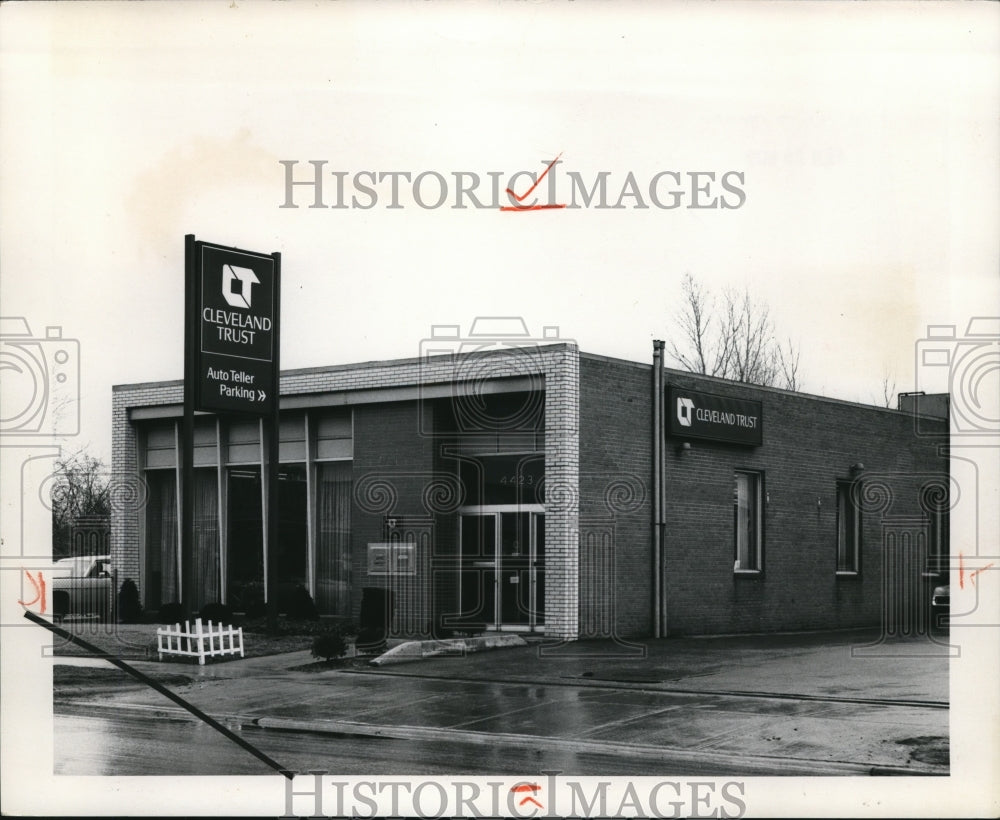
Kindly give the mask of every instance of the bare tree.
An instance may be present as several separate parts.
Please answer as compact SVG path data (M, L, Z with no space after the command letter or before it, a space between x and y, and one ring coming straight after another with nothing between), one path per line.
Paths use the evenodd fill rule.
M801 390L801 386L799 374L800 353L789 337L786 341L786 348L778 347L777 351L780 368L780 375L783 386L788 390L797 391Z
M802 389L799 371L800 356L797 348L789 338L784 347L777 341L769 307L766 303L753 297L747 287L742 293L728 287L723 292L721 306L717 307L714 297L688 272L682 284L684 298L675 318L681 332L670 342L670 353L683 368L689 371L754 384L783 387L792 390Z
M103 460L88 453L83 447L56 460L51 491L53 526L53 554L68 554L71 529L83 518L107 518L110 514L110 491L109 472Z
M686 369L692 372L707 374L715 374L721 367L720 357L724 351L715 349L710 360L708 351L714 331L712 324L712 311L714 306L702 287L690 274L686 274L683 285L684 295L684 302L676 317L684 340L684 347L679 347L675 341L671 341L671 355Z
M886 363L883 368L881 405L887 408L892 408L896 406L897 400L897 396L895 372Z

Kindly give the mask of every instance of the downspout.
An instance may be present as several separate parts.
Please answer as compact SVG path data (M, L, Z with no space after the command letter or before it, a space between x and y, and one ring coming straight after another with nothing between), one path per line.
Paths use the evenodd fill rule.
M662 496L663 420L662 361L664 345L663 340L654 340L653 345L652 387L653 393L653 427L652 436L653 458L653 524L652 528L653 582L652 604L653 638L661 638L662 585Z
M658 521L660 530L658 544L660 552L660 577L661 593L658 609L660 620L659 632L662 638L668 636L668 613L666 583L666 521L667 495L666 476L667 466L667 423L671 409L666 398L665 356L663 352L661 343L661 353L659 365L659 384L658 393L661 403L661 423L658 429L660 470L658 477L660 490L659 505L660 512Z

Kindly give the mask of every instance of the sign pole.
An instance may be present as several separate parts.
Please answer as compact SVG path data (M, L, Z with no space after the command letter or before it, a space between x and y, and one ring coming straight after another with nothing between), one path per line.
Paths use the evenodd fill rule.
M268 598L267 603L267 618L269 631L276 631L278 619L278 593L276 585L276 563L280 534L278 481L280 453L279 383L280 377L280 334L275 332L273 342L273 362L269 387L273 400L268 448L268 487L267 496L268 508L267 563L265 570L267 577ZM273 304L274 328L280 327L280 287L276 285L274 289ZM280 271L281 253L272 253L275 282L280 283Z
M190 616L194 598L193 550L194 538L194 518L193 513L194 491L193 485L194 477L193 459L194 453L194 407L196 400L194 393L197 382L195 374L198 351L198 325L194 318L197 308L196 257L195 235L189 233L185 238L185 314L184 399L181 454L182 462L181 485L181 572L178 581L178 598L181 602L185 616Z

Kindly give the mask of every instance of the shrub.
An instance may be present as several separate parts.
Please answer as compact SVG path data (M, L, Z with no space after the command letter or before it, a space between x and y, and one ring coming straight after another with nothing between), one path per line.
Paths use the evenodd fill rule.
M262 600L254 600L246 606L245 614L248 619L256 619L263 618L267 612L267 608L265 602Z
M283 583L278 586L278 605L279 611L285 613L290 619L317 620L319 615L312 598L306 589L301 584Z
M349 636L353 637L358 635L360 629L357 623L351 619L347 618L336 622L333 629L343 636Z
M262 582L249 582L242 584L234 584L230 590L229 599L234 610L248 614L252 611L259 609L264 603L264 588Z
M205 605L199 613L199 617L204 621L211 621L215 623L232 624L233 620L233 613L232 608L219 602L214 602Z
M313 641L312 648L312 656L322 658L328 661L343 656L347 648L345 640L339 631L331 631L317 635Z
M139 622L142 618L142 609L140 601L139 594L136 584L130 579L126 579L122 584L119 592L118 603L118 608L119 618L122 623L130 624Z
M178 623L184 620L184 610L180 603L175 601L162 605L159 610L159 622L165 624L173 624Z

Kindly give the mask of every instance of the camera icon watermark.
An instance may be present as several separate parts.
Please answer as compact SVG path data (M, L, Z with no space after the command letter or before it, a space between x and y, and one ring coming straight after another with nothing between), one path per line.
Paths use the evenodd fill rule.
M915 381L918 401L915 405L916 432L920 435L940 435L940 430L928 424L921 412L921 398L925 403L931 400L919 394L941 393L944 388L950 397L951 436L971 436L996 435L1000 430L1000 323L1000 317L971 317L963 337L959 336L955 325L928 325L926 338L916 341Z
M481 316L474 319L468 333L463 335L460 325L433 325L430 337L420 341L420 370L419 433L428 436L448 432L470 435L509 434L528 434L542 431L544 424L545 346L573 342L562 338L557 326L544 326L540 335L532 336L524 319L516 316ZM512 379L518 382L512 390Z
M57 463L62 454L60 446L54 443L43 446L30 445L22 439L15 443L0 445L0 501L2 508L0 519L0 555L5 558L51 559L53 522L52 493Z
M34 337L24 317L0 317L0 436L76 436L80 430L79 396L80 392L80 361L78 340L63 338L61 326L46 327L44 336Z

